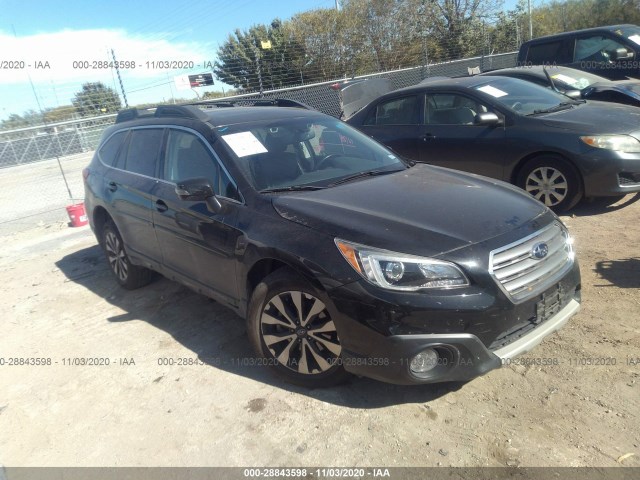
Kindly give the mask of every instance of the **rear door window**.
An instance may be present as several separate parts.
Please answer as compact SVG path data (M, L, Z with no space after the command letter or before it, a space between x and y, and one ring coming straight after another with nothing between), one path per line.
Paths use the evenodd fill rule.
M156 167L162 142L164 130L160 128L152 128L148 129L132 129L124 167L128 171L144 175L150 177L156 177Z
M370 113L364 125L415 125L419 124L419 103L418 96L409 96L395 99L381 103Z
M553 41L531 45L528 50L527 63L536 65L541 64L563 64L572 62L571 41L567 39Z

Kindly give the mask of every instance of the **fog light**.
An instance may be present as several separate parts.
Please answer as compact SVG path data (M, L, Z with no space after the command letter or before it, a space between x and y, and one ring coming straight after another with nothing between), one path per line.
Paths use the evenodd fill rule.
M419 376L424 374L430 371L438 365L439 356L436 350L429 348L424 350L413 357L410 363L410 368L413 373Z

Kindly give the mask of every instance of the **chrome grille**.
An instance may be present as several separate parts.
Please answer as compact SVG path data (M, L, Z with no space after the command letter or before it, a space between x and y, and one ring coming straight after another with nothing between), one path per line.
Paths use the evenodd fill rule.
M574 256L567 232L559 223L555 223L519 241L492 251L490 255L489 271L508 295L515 301L520 301L542 292L562 277L572 265ZM547 252L543 258L536 258L533 252L535 247L546 244Z

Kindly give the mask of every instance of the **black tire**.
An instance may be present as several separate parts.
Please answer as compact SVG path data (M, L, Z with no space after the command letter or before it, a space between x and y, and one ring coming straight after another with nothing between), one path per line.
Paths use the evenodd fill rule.
M137 289L150 283L154 277L154 272L144 267L132 264L126 252L122 238L113 222L107 221L103 227L102 232L102 245L109 268L118 283L124 288L130 290Z
M557 212L562 212L570 209L578 203L583 195L582 184L580 175L575 168L567 161L557 155L543 155L530 160L520 169L515 183L542 203Z
M329 300L325 292L319 291L294 272L286 268L282 268L265 277L254 290L249 303L247 317L247 330L249 339L258 357L264 359L266 364L272 366L274 371L290 383L312 388L317 387L327 387L345 382L351 375L343 369L341 359L341 347L332 317L327 306Z

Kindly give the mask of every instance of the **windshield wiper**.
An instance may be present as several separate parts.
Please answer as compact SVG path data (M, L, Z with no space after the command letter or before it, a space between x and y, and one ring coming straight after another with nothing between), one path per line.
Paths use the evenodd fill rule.
M260 190L259 193L274 193L281 192L302 191L309 191L318 190L326 188L322 186L306 185L293 185L295 186L280 187Z
M397 172L402 170L372 170L368 171L365 171L354 174L343 178L339 180L329 184L328 187L331 187L350 182L350 181L365 177L374 176Z
M538 114L551 113L571 108L575 105L580 103L584 103L584 101L581 102L577 101L573 101L569 102L562 102L556 106L545 109L534 110L533 113L528 114L528 116L534 115Z

